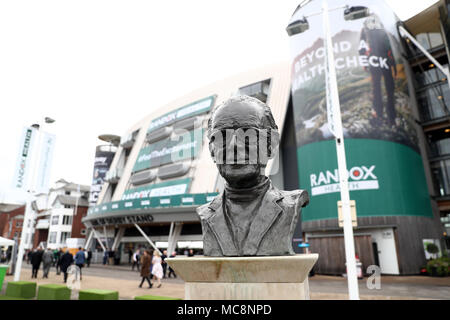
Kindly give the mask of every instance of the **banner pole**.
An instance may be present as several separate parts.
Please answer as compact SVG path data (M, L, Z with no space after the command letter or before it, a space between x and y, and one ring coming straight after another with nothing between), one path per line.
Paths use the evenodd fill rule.
M323 0L322 4L323 14L323 22L325 37L326 76L327 100L327 104L332 104L326 109L333 114L327 116L332 119L336 145L341 199L342 203L342 208L344 223L344 238L349 296L349 300L359 300L359 291L357 277L353 230L351 215L348 179L344 141L338 89L332 40L330 32L328 8L327 0Z

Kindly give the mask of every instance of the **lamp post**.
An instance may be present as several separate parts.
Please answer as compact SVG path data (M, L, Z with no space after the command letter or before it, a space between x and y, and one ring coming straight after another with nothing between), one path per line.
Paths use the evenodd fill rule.
M32 236L34 232L35 214L31 206L34 197L36 185L36 172L39 166L38 162L40 159L40 131L39 133L40 123L36 123L31 126L32 127L39 131L37 135L38 147L38 151L35 155L32 167L33 169L30 186L29 190L27 190L28 195L27 196L25 211L22 227L20 242L19 248L17 256L17 261L15 267L14 277L14 281L19 281L20 279L21 270L25 248L29 239L30 243L32 240ZM47 123L52 123L56 121L49 117L45 117L44 122Z
M350 200L345 150L339 96L336 74L334 55L330 29L328 13L335 10L345 8L344 15L344 20L353 20L365 17L369 15L369 10L365 7L353 7L343 6L329 10L327 0L322 0L322 11L308 15L309 17L322 14L323 20L324 35L325 65L326 99L327 105L328 127L335 138L339 177L340 193L342 204L344 237L349 297L352 300L359 300L359 290L358 286L354 242L353 230L350 206ZM287 26L286 30L289 36L294 36L309 29L309 25L306 16L294 21Z

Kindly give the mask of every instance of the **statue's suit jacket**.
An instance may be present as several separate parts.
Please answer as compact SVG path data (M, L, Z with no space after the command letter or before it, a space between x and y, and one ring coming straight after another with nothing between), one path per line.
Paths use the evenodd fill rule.
M223 210L224 194L223 192L217 196L209 203L196 208L201 220L203 236L203 248L205 256L222 256L287 255L295 254L292 248L292 237L300 215L301 208L307 205L309 201L309 196L306 190L283 191L277 189L271 185L264 195L260 209L251 223L248 236L240 253L234 243L232 233L225 219Z

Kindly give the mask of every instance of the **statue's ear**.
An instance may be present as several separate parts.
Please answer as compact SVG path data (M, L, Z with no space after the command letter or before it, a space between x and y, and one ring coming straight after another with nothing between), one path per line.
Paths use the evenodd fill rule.
M209 144L209 149L212 159L214 162L215 163L216 163L214 145L215 144L210 141Z
M269 159L273 159L275 156L277 154L280 141L280 136L278 131L273 129L271 129L270 139L268 151L269 151L268 154Z

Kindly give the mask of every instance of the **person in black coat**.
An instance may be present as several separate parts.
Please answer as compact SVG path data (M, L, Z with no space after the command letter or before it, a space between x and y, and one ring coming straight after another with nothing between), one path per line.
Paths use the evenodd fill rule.
M88 250L87 255L88 253L87 260L87 267L90 267L90 265L92 257L92 251L90 250Z
M66 284L67 280L67 275L68 277L67 271L68 267L72 264L74 260L72 254L67 250L62 256L60 259L60 268L64 275L64 281Z
M32 277L30 278L37 278L38 271L40 267L42 260L43 251L40 249L36 249L31 256L32 272Z

